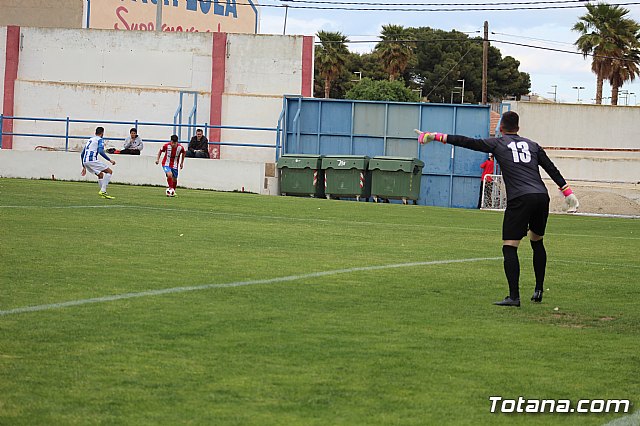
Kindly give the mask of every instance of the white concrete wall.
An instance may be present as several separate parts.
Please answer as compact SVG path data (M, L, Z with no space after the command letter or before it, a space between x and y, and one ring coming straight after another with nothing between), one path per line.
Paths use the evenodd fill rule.
M631 107L602 105L569 104L547 103L513 102L511 108L520 115L520 134L539 142L545 146L631 148L640 148L640 107Z
M15 116L65 118L120 121L171 122L179 103L179 90L199 92L198 115L209 119L212 40L210 35L199 33L163 33L60 29L22 28L23 41L16 92ZM64 134L64 123L48 123L16 120L14 128L17 133ZM36 145L63 146L64 141L17 136L14 140L14 150L32 150ZM140 126L139 131L142 138L167 140L173 132L172 127ZM77 123L70 126L70 133L76 135L92 135L97 123ZM125 138L131 125L105 125L107 137ZM183 104L186 118L192 105L188 101ZM150 145L143 153L153 155L157 149ZM113 145L122 146L120 140Z
M302 58L303 38L267 35L229 34L226 65L225 92L223 98L223 122L239 126L275 127L282 108L282 96L286 94L300 94L302 83ZM276 136L274 132L256 131L222 130L222 140L248 144L275 144ZM253 161L273 161L274 150L267 148L246 148L223 146L221 150L223 158L234 159L249 159Z
M0 83L0 112L4 113L3 111L4 87L5 66L6 60L6 45L7 27L0 27L0 81L3 83Z
M601 148L613 148L640 149L640 107L634 107L570 104L511 102L511 109L520 115L520 135L532 139L544 147ZM640 182L640 152L613 152L599 151L555 150L547 149L547 153L563 174L567 180L615 181L633 183Z
M84 139L92 135L98 124L106 128L105 137L119 139L106 144L119 149L133 124L110 124L103 121L131 121L172 123L178 105L180 91L198 92L197 124L210 123L213 39L208 33L156 33L152 32L68 29L22 28L23 46L21 51L14 112L16 116L83 119L99 121L95 123L71 123L69 134L83 138L70 141L69 149L80 149ZM222 125L254 126L275 128L282 109L282 95L301 93L302 57L303 38L299 36L228 34L225 70L225 89L222 102ZM268 148L247 148L222 146L222 159L270 162L275 161L275 150ZM275 145L276 132L260 131L222 130L222 142ZM13 127L15 133L65 134L65 122L42 122L16 120ZM63 148L65 143L63 138L41 138L14 136L13 149L31 151L37 146ZM139 125L139 133L144 141L155 140L167 141L173 130L172 126L166 127ZM185 97L183 104L183 123L187 125L187 118L193 104L191 95ZM160 145L156 143L145 143L144 155L155 155ZM181 134L183 142L189 139L186 127ZM0 34L6 38L6 27L1 27Z
M265 176L265 164L257 162L226 160L213 161L204 159L191 159L187 158L179 175L179 187L220 190L221 191L244 191L262 194L277 195L277 179ZM78 181L96 181L95 176L80 176L81 166L79 153L34 151L0 150L0 177L17 178L39 178ZM112 181L118 183L140 184L166 186L166 180L160 166L155 164L155 158L144 156L126 156L112 155L117 164L111 167L114 172Z

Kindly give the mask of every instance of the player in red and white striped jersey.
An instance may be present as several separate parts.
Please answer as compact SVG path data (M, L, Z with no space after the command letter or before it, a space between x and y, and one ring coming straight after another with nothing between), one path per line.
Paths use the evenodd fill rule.
M165 143L159 151L157 155L156 164L159 164L160 157L164 151L164 157L162 161L162 166L167 178L168 189L175 191L177 185L178 175L178 167L182 170L185 156L185 149L178 142L178 135L171 135L171 142Z

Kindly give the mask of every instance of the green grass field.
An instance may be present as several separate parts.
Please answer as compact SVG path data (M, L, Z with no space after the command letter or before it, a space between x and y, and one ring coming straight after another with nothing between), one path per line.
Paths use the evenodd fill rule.
M110 185L111 201L97 197L98 184L0 179L0 425L68 425L75 424L322 425L555 424L600 425L631 414L490 414L490 395L511 399L632 399L634 412L640 401L640 313L638 295L640 280L640 220L553 215L545 239L549 259L544 302L534 305L528 301L534 286L530 246L526 241L520 247L522 308L502 308L491 305L508 293L501 262L501 213L343 201L182 190L175 199L165 198L163 188Z

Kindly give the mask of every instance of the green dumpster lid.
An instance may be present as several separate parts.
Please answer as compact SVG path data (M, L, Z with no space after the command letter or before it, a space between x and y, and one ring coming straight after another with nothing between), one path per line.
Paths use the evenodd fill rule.
M325 156L322 160L322 165L323 169L351 169L366 170L371 157L359 155L332 155L330 156Z
M290 154L282 154L281 157L290 157L311 158L319 158L323 157L323 155L317 154L292 154L288 153Z
M327 155L323 157L326 158L335 158L354 159L368 159L371 158L365 155Z
M369 165L370 170L378 169L391 171L396 170L401 170L407 172L414 172L413 166L421 168L425 165L423 161L414 157L402 157L380 156L376 156L370 160Z
M277 162L277 168L285 168L305 169L304 168L316 169L320 168L323 156L321 155L299 154L285 154L280 157Z
M404 157L384 156L374 156L373 159L378 160L391 160L396 161L400 160L401 161L422 161L417 158L413 157Z

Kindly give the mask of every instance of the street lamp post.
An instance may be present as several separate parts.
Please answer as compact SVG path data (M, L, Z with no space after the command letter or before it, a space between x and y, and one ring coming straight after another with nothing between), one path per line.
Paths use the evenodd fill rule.
M286 33L287 20L289 4L285 2L284 4L285 10L284 22L283 29L283 35L287 34Z
M558 102L557 101L557 85L553 85L550 87L554 88L554 92L546 92L549 94L553 94L554 96L554 103Z
M624 96L625 102L625 106L628 106L629 104L629 99L630 95L633 95L635 100L635 93L633 92L629 92L629 91L625 89L626 90L621 90L620 89L619 94L621 98Z
M461 95L461 104L465 103L464 102L464 87L465 81L466 80L462 79L461 80L457 80L458 82L462 82L462 86L455 86L451 92L451 102L449 103L453 103L453 99L454 95L460 93Z
M625 90L619 90L619 98L623 98L624 96L625 101L625 105L628 105L628 94L629 94L628 90L624 89Z
M586 88L582 86L573 86L572 88L577 90L577 103L580 103L581 101L579 93L581 92L579 91Z
M157 5L156 12L156 26L155 31L157 32L161 32L162 30L162 8L164 0L156 0L156 7Z

